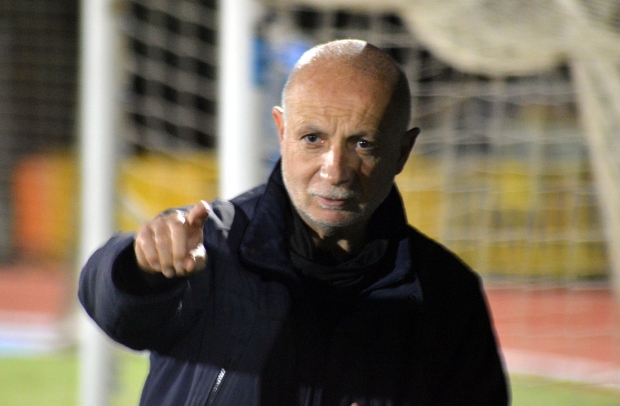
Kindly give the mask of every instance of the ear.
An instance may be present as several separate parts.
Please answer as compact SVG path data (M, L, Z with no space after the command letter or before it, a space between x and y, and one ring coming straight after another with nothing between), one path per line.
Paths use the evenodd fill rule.
M284 123L284 112L282 108L278 106L275 106L272 111L272 115L274 119L276 125L278 129L278 132L280 144L282 144L284 133L285 126Z
M400 152L398 160L398 174L402 171L408 159L417 138L420 133L420 129L417 127L408 130L404 133L401 141Z

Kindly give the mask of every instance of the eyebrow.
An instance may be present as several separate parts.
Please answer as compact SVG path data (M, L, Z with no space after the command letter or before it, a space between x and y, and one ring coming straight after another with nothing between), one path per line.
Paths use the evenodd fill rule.
M303 132L309 131L315 133L326 133L322 129L314 125L304 125L300 128L305 131Z
M318 133L322 134L326 134L326 132L319 127L315 125L311 124L305 124L299 127L304 132ZM347 139L352 137L356 138L360 138L369 136L373 133L371 132L365 131L363 131L348 135L347 134Z

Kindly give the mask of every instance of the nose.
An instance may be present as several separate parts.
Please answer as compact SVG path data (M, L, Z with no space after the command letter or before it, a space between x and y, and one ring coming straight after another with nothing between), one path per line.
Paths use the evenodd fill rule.
M335 186L343 185L349 183L353 179L355 160L350 151L346 148L339 145L332 145L330 149L325 152L320 174L322 179Z

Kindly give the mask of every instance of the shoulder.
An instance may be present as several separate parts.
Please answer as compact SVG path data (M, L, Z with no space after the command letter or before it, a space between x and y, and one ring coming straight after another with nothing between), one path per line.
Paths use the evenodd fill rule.
M215 233L221 235L226 239L228 238L230 233L237 234L237 232L243 230L254 216L254 213L259 202L264 194L265 186L263 185L244 193L230 200L216 198L211 204L212 210L207 221L206 230L207 233Z
M246 192L230 200L221 199L217 199L212 203L212 207L215 214L225 221L227 220L232 221L235 216L242 213L249 218L252 218L255 210L265 192L265 185L261 185Z
M412 261L423 290L425 301L438 302L458 306L481 296L481 284L480 277L460 258L453 252L443 245L423 234L411 226L409 232Z
M425 365L424 373L431 384L435 404L461 404L474 405L483 404L504 405L508 404L507 397L506 380L498 353L497 344L480 277L456 255L447 248L412 228L410 232L412 252L417 258L415 264L423 294L423 300L419 310L422 324L420 342L429 356L429 364Z

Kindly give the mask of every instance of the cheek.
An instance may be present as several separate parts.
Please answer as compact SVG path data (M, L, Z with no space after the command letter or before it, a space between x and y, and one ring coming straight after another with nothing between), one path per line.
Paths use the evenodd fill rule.
M303 166L299 161L290 157L283 157L282 162L282 172L286 187L290 194L298 200L306 189L308 181L306 179L304 175Z
M320 165L317 165L317 161L311 157L306 153L304 153L297 148L289 146L284 146L282 150L282 154L283 170L286 170L289 179L294 179L298 182L304 183L308 183L314 174L317 172Z

